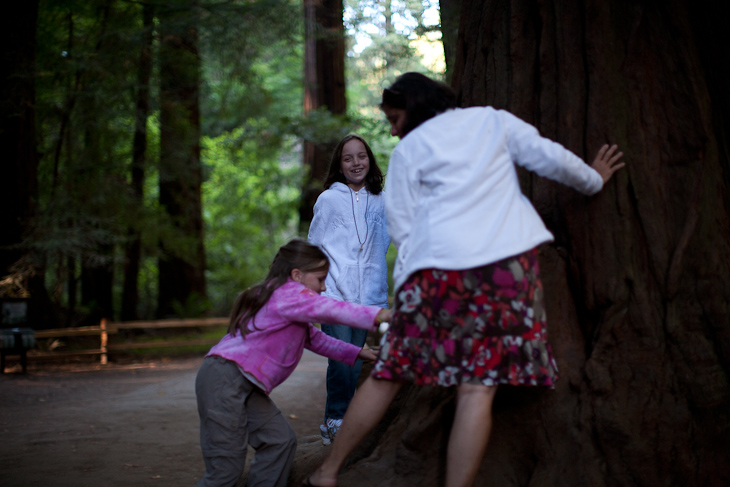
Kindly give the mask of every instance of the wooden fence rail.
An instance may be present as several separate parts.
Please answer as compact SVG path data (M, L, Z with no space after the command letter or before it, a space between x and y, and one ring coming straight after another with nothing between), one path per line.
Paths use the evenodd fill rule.
M212 345L218 342L221 338L182 340L173 340L149 342L109 343L109 335L117 334L119 330L140 329L155 329L205 327L223 326L228 324L230 318L203 318L201 319L189 319L146 321L109 322L105 319L101 320L100 326L51 329L35 331L35 339L48 339L66 337L91 336L99 336L99 348L83 350L63 351L43 351L33 350L27 354L27 359L84 355L99 355L101 365L107 364L109 351L148 348L158 348L197 345Z

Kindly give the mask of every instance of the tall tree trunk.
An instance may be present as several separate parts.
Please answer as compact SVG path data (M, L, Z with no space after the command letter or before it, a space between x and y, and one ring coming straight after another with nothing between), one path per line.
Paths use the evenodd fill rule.
M81 123L83 130L83 148L74 159L74 169L79 172L78 181L86 181L90 186L99 181L96 177L101 167L105 166L108 160L103 145L103 123L98 115L103 105L100 88L103 83L104 74L101 70L92 68L85 71L79 78L82 93L79 99ZM96 324L103 318L113 318L113 246L106 243L97 242L89 254L85 256L81 263L81 304L88 308L87 320L92 324ZM96 54L102 57L109 46L107 36L109 23L113 15L112 8L112 0L106 0L99 10L100 30L95 48ZM104 208L92 205L90 213L103 219L107 216ZM99 231L108 231L103 224L97 224Z
M38 14L38 0L30 0L16 5L13 15L4 15L0 25L0 110L0 145L3 151L0 180L0 281L5 281L0 290L0 296L29 298L26 316L29 324L37 328L48 327L50 309L50 301L43 282L44 268L42 261L29 254L29 250L21 245L30 230L37 208L38 183L37 178L38 160L35 127L35 68L36 26Z
M110 245L101 245L95 249L97 254L94 259L82 263L81 274L81 304L87 308L86 322L90 325L97 325L102 318L112 319L113 315L113 302L112 291L114 274L112 264L114 247ZM73 275L68 277L72 279Z
M135 131L133 141L133 157L131 171L131 190L139 208L143 207L147 139L147 121L149 113L149 87L152 68L152 60L151 56L153 23L153 7L149 4L144 4L142 13L143 19L144 38L139 61L137 95L135 115ZM125 250L125 261L121 311L121 317L122 321L138 319L137 307L139 299L138 282L141 254L141 242L139 229L133 226L129 232L129 242Z
M97 243L90 254L85 256L81 263L81 304L87 308L88 312L87 321L91 324L97 324L103 318L111 319L113 315L113 300L112 296L113 278L113 245ZM82 97L80 101L80 107L85 118L83 122L85 128L83 150L79 153L76 168L82 175L92 174L95 170L94 166L103 165L105 160L100 142L102 138L100 133L100 129L93 116L100 108L100 101L93 93L94 89L89 89L90 95ZM90 73L86 80L90 82L85 86L90 87L94 84L91 80L95 77Z
M35 139L35 42L38 1L22 2L16 15L5 15L2 22L0 52L0 84L2 96L0 103L1 126L0 135L4 154L0 184L0 195L2 206L0 214L0 278L7 276L12 265L16 263L24 253L17 245L21 242L35 207L37 194L37 170L38 162Z
M345 61L345 44L343 18L343 0L304 0L305 30L305 79L304 112L305 116L313 110L324 108L334 114L345 114L346 108L344 61ZM303 165L309 171L304 186L300 208L300 219L303 224L310 222L313 216L313 206L322 190L322 185L327 173L331 154L337 141L326 143L305 141L303 151Z
M628 164L599 195L590 198L531 174L520 173L523 188L555 235L555 242L541 247L541 261L548 316L549 337L562 375L554 391L501 386L496 395L493 432L475 486L730 486L730 293L730 245L728 137L728 67L718 49L729 44L721 7L685 0L658 2L551 0L541 2L464 0L453 83L462 106L489 104L512 111L589 161L604 142L619 143ZM401 396L402 406L390 411L379 434L377 455L366 442L352 460L358 462L339 480L355 484L379 466L380 485L442 485L445 443L453 414L454 394L449 390L406 389Z
M178 0L160 10L160 126L159 199L176 234L162 242L163 255L159 262L159 280L158 315L162 317L176 314L176 307L187 307L194 299L204 299L206 295L201 198L200 127L199 112L200 60L197 46L198 42L197 25L194 19L193 11L195 2L188 0Z
M450 83L453 75L456 54L460 17L462 0L439 0L439 5L443 48L446 67L446 81Z

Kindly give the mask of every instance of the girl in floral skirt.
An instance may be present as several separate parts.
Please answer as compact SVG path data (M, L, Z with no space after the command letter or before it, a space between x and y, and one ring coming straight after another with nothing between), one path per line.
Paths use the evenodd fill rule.
M457 388L457 405L447 449L446 487L472 486L490 435L492 402L499 384L554 386L558 371L546 339L542 286L539 277L537 246L553 238L520 188L514 163L589 195L597 193L622 164L616 146L602 146L591 166L558 144L540 136L536 129L508 112L487 107L456 108L456 96L450 87L416 73L405 73L383 95L381 107L391 125L391 135L401 138L391 157L386 182L385 206L389 235L399 251L393 274L396 290L394 315L373 371L352 402L332 450L322 466L307 479L307 485L335 486L337 474L348 454L379 421L404 382Z

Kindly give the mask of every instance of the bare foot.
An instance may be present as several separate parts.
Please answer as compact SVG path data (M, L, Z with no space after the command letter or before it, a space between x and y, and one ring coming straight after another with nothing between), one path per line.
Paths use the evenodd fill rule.
M311 474L305 481L304 485L312 487L336 487L336 478L330 478L324 477L319 469Z

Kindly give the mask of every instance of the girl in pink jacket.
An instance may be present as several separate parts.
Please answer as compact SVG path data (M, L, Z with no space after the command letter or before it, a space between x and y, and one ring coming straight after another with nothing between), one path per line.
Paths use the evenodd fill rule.
M312 322L345 324L352 327L375 330L380 323L390 319L390 310L341 301L321 296L329 267L327 256L317 247L302 240L293 240L279 249L264 281L244 291L234 305L227 335L208 352L196 379L196 392L200 422L201 446L206 468L205 476L197 483L199 487L235 486L244 469L247 447L249 443L256 451L249 473L248 486L285 486L296 448L296 436L268 394L291 374L301 358L304 348L324 356L352 365L359 358L372 361L377 358L375 353L330 337L313 326Z

